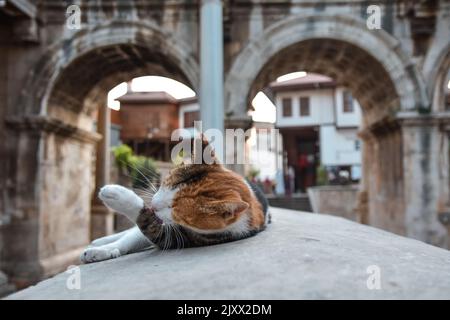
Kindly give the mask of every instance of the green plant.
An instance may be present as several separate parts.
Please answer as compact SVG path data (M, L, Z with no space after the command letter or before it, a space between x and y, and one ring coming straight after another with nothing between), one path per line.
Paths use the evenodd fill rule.
M159 180L159 175L157 171L155 163L153 159L143 156L136 156L132 155L130 159L130 164L131 170L130 174L132 179L132 186L135 188L148 188L149 184Z
M134 155L132 149L127 145L123 144L112 149L115 158L116 164L121 172L126 171L127 175L131 178L132 186L133 188L144 189L149 188L151 183L153 183L159 180L160 176L157 170L154 160L148 157L142 156Z
M316 175L317 177L317 185L321 186L329 184L328 177L328 173L325 167L321 165L317 167Z
M250 168L247 174L247 177L249 180L253 180L257 178L255 177L258 177L260 173L260 170L256 168L252 168L254 167Z
M112 148L113 153L115 158L116 164L119 168L120 169L126 168L128 167L130 163L130 159L133 155L133 153L132 148L125 144L122 144L122 145L115 147Z

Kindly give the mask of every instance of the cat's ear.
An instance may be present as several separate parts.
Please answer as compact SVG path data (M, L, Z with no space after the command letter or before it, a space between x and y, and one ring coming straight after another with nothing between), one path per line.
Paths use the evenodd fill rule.
M224 217L224 218L231 217L237 215L241 213L249 208L249 204L247 202L241 201L227 201L225 205L225 211L221 212Z
M215 201L209 204L208 206L210 210L210 214L217 214L222 216L223 218L228 219L233 217L241 213L247 209L249 208L249 204L247 202L241 201L236 200L236 201L223 200L221 201Z

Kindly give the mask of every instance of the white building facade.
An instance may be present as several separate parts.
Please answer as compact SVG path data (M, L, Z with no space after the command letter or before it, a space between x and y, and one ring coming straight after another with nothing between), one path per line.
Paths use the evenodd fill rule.
M305 191L307 187L317 184L317 169L320 165L329 172L338 173L343 170L348 171L348 177L352 180L359 180L361 169L361 142L357 134L361 121L361 109L358 102L353 98L350 91L342 87L337 87L332 79L321 75L309 74L301 78L270 84L273 95L273 100L276 106L276 120L275 127L279 129L283 139L283 148L287 154L287 164L294 169L296 174L296 190Z

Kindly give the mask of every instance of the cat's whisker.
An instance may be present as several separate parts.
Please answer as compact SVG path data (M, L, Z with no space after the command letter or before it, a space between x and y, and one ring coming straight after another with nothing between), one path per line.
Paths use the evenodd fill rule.
M182 249L184 248L184 236L176 224L174 227L175 231L179 234L181 247L179 248Z
M178 246L178 241L177 234L174 232L173 227L173 226L169 224L169 229L171 236L176 242L175 250ZM171 242L171 247L173 247L172 244Z
M146 196L154 196L155 192L143 189L141 189L137 191L139 192L139 193Z
M150 175L156 178L158 178L161 176L153 169L152 169L145 167L141 167L141 169L145 171Z
M136 182L143 183L141 184L148 185L150 183L151 183L145 176L143 177L147 180L140 179L139 177L135 177L130 174L126 173L124 173L124 175L132 180L134 180Z
M138 177L130 177L138 182L142 183L147 186L151 188L156 192L156 189L152 180L155 180L159 182L160 178L160 175L152 170L149 169L145 167L138 168L137 165L131 165L130 163L129 168L130 168L134 169L137 173L145 179L145 181L144 181ZM147 174L144 173L143 170L147 171ZM149 177L153 179L150 180Z
M148 191L148 189L149 189L154 192L157 192L157 186L160 186L158 185L153 183L148 186L150 187L146 190Z
M175 235L172 231L172 229L173 229L171 224L167 225L169 226L170 239L170 244L169 248L173 248L174 242L175 244L176 246L177 244L176 240Z
M182 248L182 243L183 241L181 233L180 234L179 230L176 225L173 225L172 228L177 239L177 248L178 250Z
M178 233L175 226L172 226L173 231L175 235L177 242L176 249L180 249L181 243L180 235Z
M142 172L142 170L143 168L140 169L136 167L134 169L147 180L147 181L150 186L153 182L148 179L148 177L152 178L152 180L156 180L157 183L160 179L160 176L156 174L154 174L149 171L149 174L146 175L146 174Z
M163 250L167 250L168 248L169 239L170 235L167 229L168 229L167 225L163 225L164 227L164 234L165 238L164 241Z

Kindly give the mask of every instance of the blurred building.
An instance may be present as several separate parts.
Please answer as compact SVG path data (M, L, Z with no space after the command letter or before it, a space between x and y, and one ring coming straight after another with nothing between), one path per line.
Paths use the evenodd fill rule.
M357 135L358 129L361 123L361 110L358 102L353 97L350 91L341 86L337 86L331 78L321 75L309 73L305 76L290 80L271 83L270 88L273 94L277 112L276 121L276 126L283 138L283 147L287 155L287 165L293 167L295 172L295 189L304 192L308 187L316 185L316 174L318 166L323 166L331 173L346 170L352 180L359 180L361 173L361 142Z
M120 102L120 110L111 110L111 122L116 126L111 129L120 128L119 134L121 142L130 146L136 154L147 156L160 161L171 162L170 156L171 148L179 141L171 141L171 136L173 131L180 128L191 130L194 128L194 121L200 121L199 106L195 97L178 100L165 92L135 92L130 91L116 100Z

